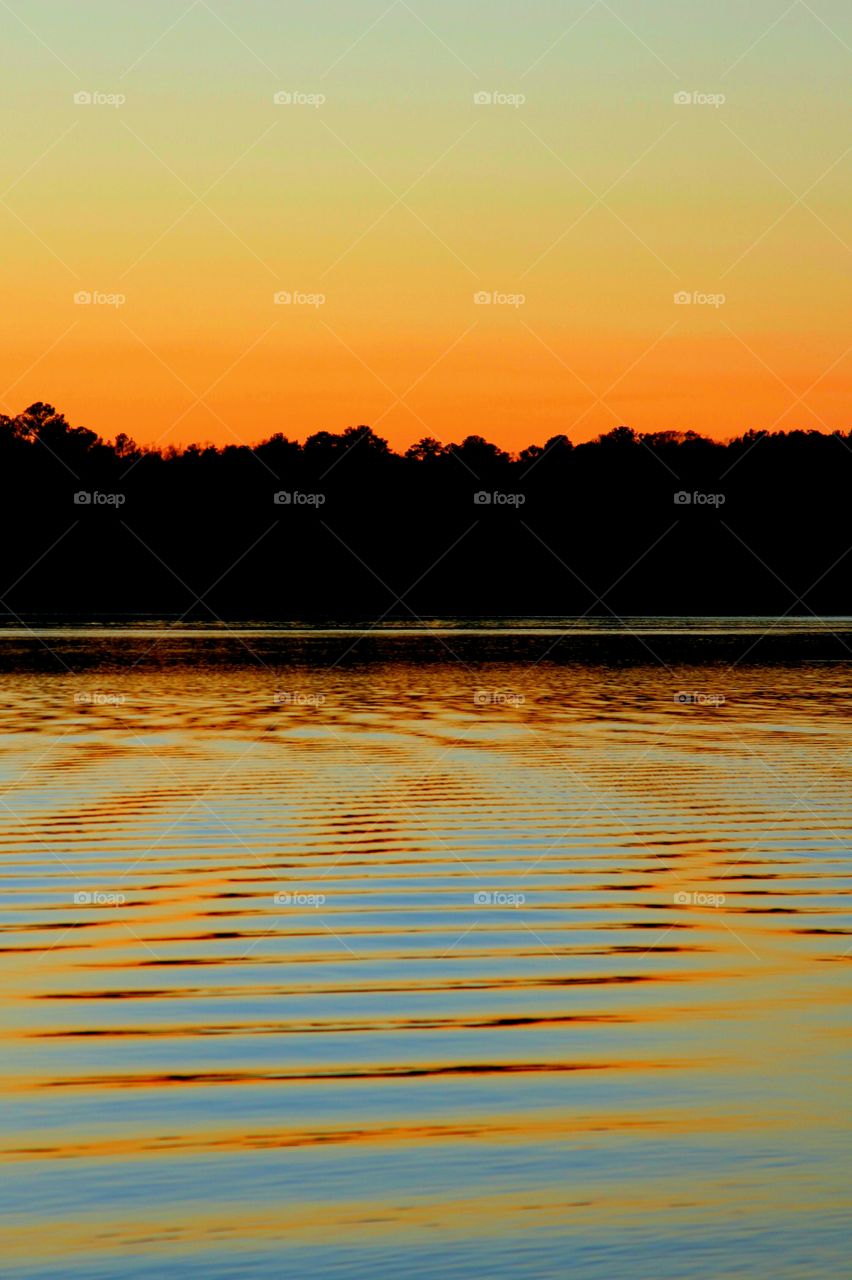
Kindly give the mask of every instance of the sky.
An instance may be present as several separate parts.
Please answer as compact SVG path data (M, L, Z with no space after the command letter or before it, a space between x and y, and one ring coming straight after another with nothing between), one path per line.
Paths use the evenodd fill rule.
M293 438L367 423L399 449L428 434L448 442L476 432L511 450L563 433L581 442L624 422L640 431L691 429L722 438L751 429L849 429L852 162L849 102L852 66L852 9L838 0L395 0L148 0L144 6L105 0L2 0L0 22L5 67L0 96L5 121L0 206L4 248L0 412L13 413L40 399L108 438L123 430L143 444L253 443L279 430Z

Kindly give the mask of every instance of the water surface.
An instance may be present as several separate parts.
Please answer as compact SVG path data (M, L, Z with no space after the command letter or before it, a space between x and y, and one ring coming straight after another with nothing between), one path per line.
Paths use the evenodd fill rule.
M622 626L599 624L353 629L66 627L0 631L0 739L3 1181L0 1247L4 1278L207 1277L600 1278L836 1277L848 1273L850 869L850 622L746 620L693 626L660 619Z

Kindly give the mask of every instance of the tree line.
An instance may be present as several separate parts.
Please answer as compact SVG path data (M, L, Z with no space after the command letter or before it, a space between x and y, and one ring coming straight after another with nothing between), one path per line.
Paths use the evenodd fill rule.
M849 614L851 431L751 431L722 442L688 431L638 433L623 425L582 444L560 435L511 455L476 433L450 444L427 437L399 453L367 426L313 434L300 444L279 431L253 445L141 447L122 431L110 443L85 427L73 427L50 404L36 403L15 417L0 416L0 457L4 478L4 570L0 584L0 604L7 622L34 617L145 615L167 617L355 622L398 618L709 614Z

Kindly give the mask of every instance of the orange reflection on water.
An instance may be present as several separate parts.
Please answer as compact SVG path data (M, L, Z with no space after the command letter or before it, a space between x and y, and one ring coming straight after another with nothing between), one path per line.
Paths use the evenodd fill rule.
M346 1243L542 1232L544 1237L662 1222L670 1211L711 1230L746 1206L764 1226L806 1210L828 1249L844 1164L838 1129L846 1088L841 1052L849 935L849 690L843 665L677 668L506 661L465 665L393 655L344 667L273 659L258 668L209 659L157 669L124 666L111 655L95 678L125 700L111 707L74 705L77 677L0 674L6 894L0 918L3 1079L9 1107L2 1152L25 1225L0 1224L3 1257L32 1263L148 1249L171 1264L218 1242L238 1258L257 1241ZM672 689L725 685L720 707L676 706ZM322 704L275 706L272 693L283 686L323 693ZM512 692L514 701L476 702L480 688Z

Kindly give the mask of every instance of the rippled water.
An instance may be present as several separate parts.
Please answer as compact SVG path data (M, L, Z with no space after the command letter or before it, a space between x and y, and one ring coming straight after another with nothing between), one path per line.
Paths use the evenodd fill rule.
M2 817L2 1276L105 1277L535 1278L835 1277L849 1274L848 980L850 957L850 624L833 622L833 651L753 648L766 626L637 627L638 640L559 637L542 628L366 634L91 629L0 632L0 813Z

